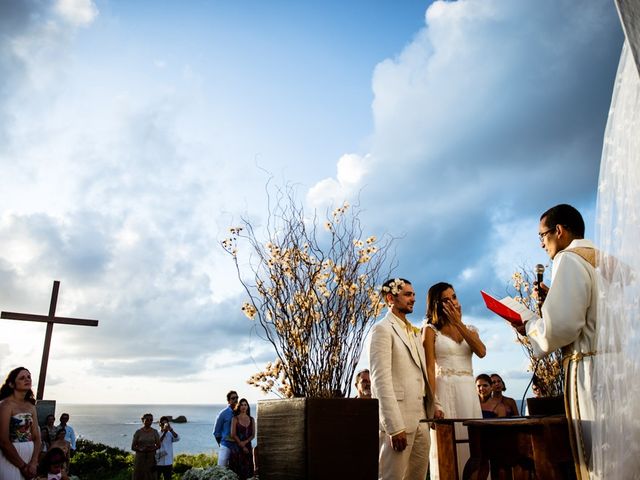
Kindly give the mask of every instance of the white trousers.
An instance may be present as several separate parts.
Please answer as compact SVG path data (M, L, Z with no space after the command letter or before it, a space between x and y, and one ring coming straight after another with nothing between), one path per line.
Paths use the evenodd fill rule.
M430 437L428 424L425 422L420 422L417 431L407 434L407 447L401 452L395 451L392 445L391 438L386 432L379 432L379 480L424 480L427 474L429 459Z
M220 447L218 453L218 463L216 463L220 466L228 466L231 453L231 449L230 448L223 445L220 445Z

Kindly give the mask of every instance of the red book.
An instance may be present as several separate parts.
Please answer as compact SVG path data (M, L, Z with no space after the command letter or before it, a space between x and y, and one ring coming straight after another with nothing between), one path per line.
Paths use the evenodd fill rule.
M482 296L488 309L505 319L515 326L520 326L525 322L538 317L524 305L518 302L511 297L506 297L501 300L499 300L484 291L481 291Z

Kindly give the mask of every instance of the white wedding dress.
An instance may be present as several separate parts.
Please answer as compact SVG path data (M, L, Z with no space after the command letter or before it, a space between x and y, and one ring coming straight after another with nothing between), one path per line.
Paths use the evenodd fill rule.
M425 327L433 329L435 333L436 383L436 394L444 412L445 418L458 418L462 419L475 418L482 418L482 414L479 399L476 391L472 365L472 351L468 344L463 340L459 343L438 331L434 326L425 323ZM430 469L430 476L431 480L439 479L436 435L435 430L431 430ZM462 478L463 469L470 455L468 443L457 444L458 466L459 478ZM456 440L468 439L467 429L460 424L456 424ZM475 327L468 325L469 330L477 332Z

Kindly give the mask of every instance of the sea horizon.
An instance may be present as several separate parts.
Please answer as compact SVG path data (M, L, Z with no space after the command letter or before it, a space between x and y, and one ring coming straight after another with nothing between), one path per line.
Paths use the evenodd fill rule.
M56 423L61 413L65 412L70 414L69 424L73 427L77 437L130 451L132 438L135 431L142 427L141 416L148 412L154 416L154 429L160 417L164 415L175 417L185 415L187 423L173 423L174 430L180 435L180 441L174 443L174 453L198 454L203 453L212 455L218 451L218 446L212 434L216 417L220 411L226 408L226 404L154 403L84 403L56 402Z

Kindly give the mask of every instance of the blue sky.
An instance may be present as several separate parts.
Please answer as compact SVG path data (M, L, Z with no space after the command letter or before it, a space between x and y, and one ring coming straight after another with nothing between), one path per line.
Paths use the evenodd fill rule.
M244 299L230 261L218 245L242 214L259 221L264 218L264 186L268 178L296 184L301 201L309 211L359 199L367 231L396 236L397 274L412 280L421 299L431 284L443 280L456 285L466 320L478 327L489 349L486 359L474 363L476 372L501 372L515 397L523 392L526 361L507 326L481 306L480 288L502 296L516 267L548 262L536 239L539 214L556 203L569 202L582 210L592 233L602 139L623 37L614 6L609 0L590 0L578 9L569 1L472 0L453 2L171 2L64 0L11 0L0 3L0 162L3 187L0 191L0 310L46 313L53 279L62 280L58 314L100 319L99 329L55 326L45 397L64 402L152 402L219 403L231 387L253 401L263 397L244 381L274 356L239 310ZM0 321L0 372L26 364L37 377L45 326ZM418 325L424 312L422 299L412 319Z

